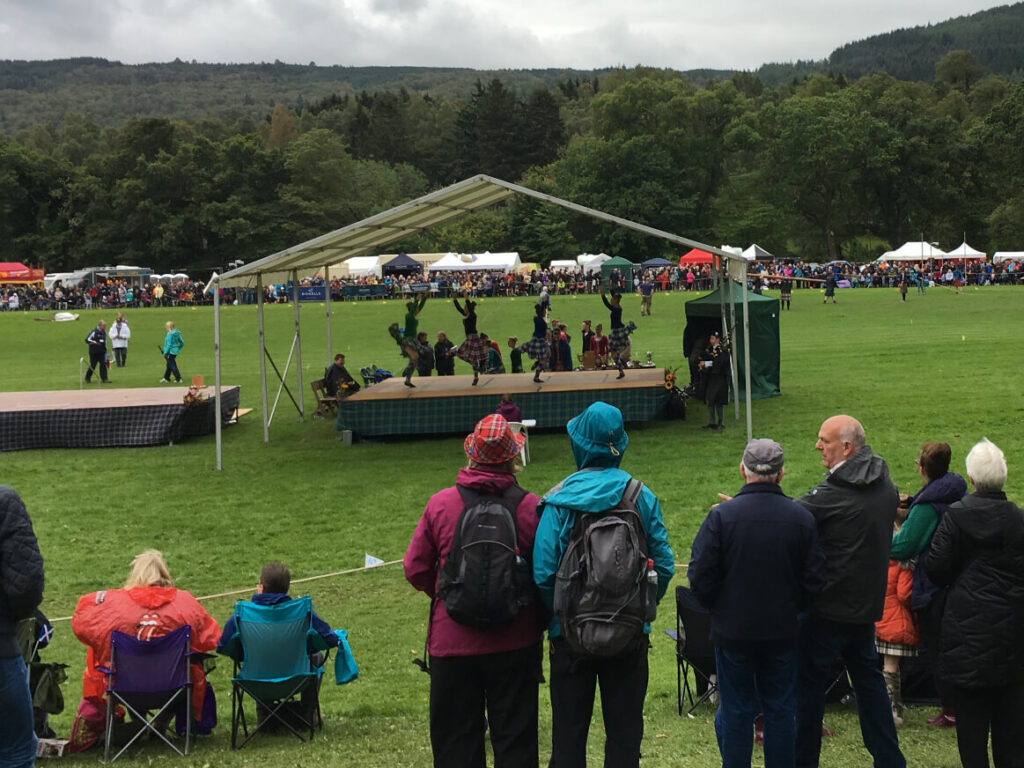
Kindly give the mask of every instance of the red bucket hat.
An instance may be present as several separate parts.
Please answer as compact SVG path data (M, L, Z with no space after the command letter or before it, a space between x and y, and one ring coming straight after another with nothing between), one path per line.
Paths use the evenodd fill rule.
M478 422L474 430L464 441L464 451L470 460L479 464L489 465L504 464L515 456L520 450L525 440L525 435L514 433L505 418L498 414L491 414Z

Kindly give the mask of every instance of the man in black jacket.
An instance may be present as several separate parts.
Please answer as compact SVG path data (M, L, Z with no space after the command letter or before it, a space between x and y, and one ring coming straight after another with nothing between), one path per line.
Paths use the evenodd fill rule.
M43 597L43 562L27 511L18 494L7 486L0 486L0 713L0 765L15 768L31 768L34 763L37 743L34 731L34 718L26 668L16 637L16 627L20 621L31 616Z
M878 667L873 625L882 617L887 578L887 569L898 494L884 460L871 452L862 425L851 416L841 415L828 418L821 426L815 448L821 452L824 466L829 470L824 480L797 501L813 514L829 571L824 590L815 601L801 628L797 702L797 768L816 768L819 763L825 691L834 659L842 658L854 687L864 743L874 759L874 768L903 768L907 765L899 746L884 679Z
M739 468L745 483L736 496L712 508L694 541L687 575L694 595L711 612L711 639L714 644L720 699L715 725L724 766L750 766L753 742L751 723L760 712L764 714L765 764L771 766L794 765L798 615L825 584L825 561L819 542L814 519L805 508L786 497L779 486L783 473L784 453L776 441L756 438L747 445Z
M99 320L96 327L90 332L85 340L88 346L89 354L89 367L85 374L85 382L90 383L94 369L98 366L102 383L109 383L106 364L107 338L106 325L104 320Z
M324 381L326 393L329 397L347 396L359 391L360 387L347 370L345 366L345 355L339 353L335 355L333 364L325 370Z

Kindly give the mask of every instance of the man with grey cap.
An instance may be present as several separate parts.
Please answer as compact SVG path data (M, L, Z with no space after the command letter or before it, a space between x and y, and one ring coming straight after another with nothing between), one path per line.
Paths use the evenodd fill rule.
M795 764L798 615L825 586L825 563L812 514L784 494L779 485L784 473L784 454L778 443L769 439L754 439L746 446L739 469L745 483L737 495L711 508L693 543L688 574L692 592L711 613L711 639L714 644L720 702L714 723L724 768L750 767L753 745L752 723L759 712L764 715L764 751L766 768Z

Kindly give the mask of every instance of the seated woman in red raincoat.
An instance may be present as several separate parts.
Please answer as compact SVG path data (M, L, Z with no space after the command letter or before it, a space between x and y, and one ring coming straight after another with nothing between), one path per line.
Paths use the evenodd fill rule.
M219 625L189 592L177 589L161 554L155 550L147 550L133 559L124 588L99 591L83 596L79 601L72 618L72 631L87 648L86 665L83 676L83 698L73 723L70 748L74 751L86 750L102 737L105 713L106 675L98 668L110 666L110 632L116 630L143 640L160 637L186 624L191 627L191 651L208 652L214 649L220 634ZM207 734L216 721L215 707L202 664L192 663L191 670L193 715L195 719L194 731ZM204 712L204 704L209 696L210 700Z

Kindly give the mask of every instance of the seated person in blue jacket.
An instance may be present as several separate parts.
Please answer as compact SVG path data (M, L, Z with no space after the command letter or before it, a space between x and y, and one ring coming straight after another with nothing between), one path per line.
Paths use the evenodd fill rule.
M290 570L281 562L272 562L262 566L256 592L250 600L257 605L268 606L292 600L288 593L290 585ZM229 656L237 660L241 660L241 647L235 640L237 631L234 614L226 622L216 649L218 653ZM339 643L338 637L328 623L321 618L314 611L312 615L312 626L328 648L336 648ZM311 690L302 694L300 705L304 713L312 713L316 707L316 697ZM315 666L323 666L326 660L326 654L311 647L310 652L311 660Z

